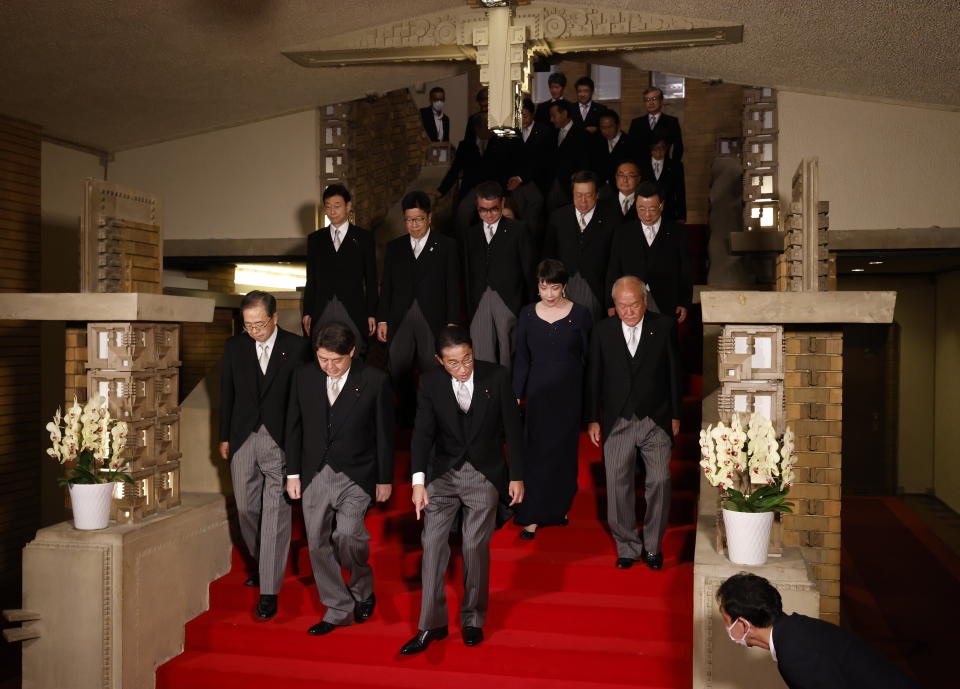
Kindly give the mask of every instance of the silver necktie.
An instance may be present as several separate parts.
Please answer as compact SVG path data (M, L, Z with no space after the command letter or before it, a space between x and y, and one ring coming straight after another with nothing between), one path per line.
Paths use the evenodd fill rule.
M265 344L259 344L260 351L260 355L258 358L259 363L262 373L265 374L267 370L269 359L269 346Z
M630 328L630 332L629 347L631 354L635 354L637 346L637 340L638 336L637 331L638 326L634 326Z
M456 397L457 397L458 404L463 412L467 413L470 407L471 399L469 391L465 382L459 382L459 385Z
M582 233L586 229L587 225L587 222L584 214L578 212L579 221L579 225Z
M493 225L487 224L486 227L486 235L488 244L492 242L494 235L495 230Z
M418 258L421 252L422 248L421 243L421 239L414 238L414 242L413 251L415 258Z
M328 393L328 400L330 405L332 406L336 400L338 396L339 392L339 379L331 379L330 383L330 387Z
M627 214L631 206L630 199L628 198L624 198L622 206L624 215L625 214Z
M340 233L340 229L334 229L334 237L333 242L335 250L338 250L341 242Z

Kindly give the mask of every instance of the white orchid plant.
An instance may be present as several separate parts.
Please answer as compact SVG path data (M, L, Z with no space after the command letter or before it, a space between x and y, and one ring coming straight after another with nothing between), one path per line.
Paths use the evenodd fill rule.
M128 427L125 422L112 419L107 404L107 399L101 396L94 396L82 409L75 397L72 404L61 417L61 410L58 408L53 420L46 425L46 430L50 433L51 445L46 451L49 456L67 467L66 475L58 479L59 485L80 484L93 484L120 481L132 482L127 466L129 459L120 457L127 442Z
M778 439L771 420L755 412L750 418L746 431L742 428L739 415L733 414L729 428L721 422L700 432L701 466L708 481L723 490L723 507L728 510L742 512L792 512L793 504L785 500L794 479L793 468L796 462L793 432L787 427L782 439Z

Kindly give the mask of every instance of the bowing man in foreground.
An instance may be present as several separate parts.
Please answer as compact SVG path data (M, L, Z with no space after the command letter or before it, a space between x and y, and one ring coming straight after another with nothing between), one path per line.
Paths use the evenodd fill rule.
M244 332L226 340L223 359L221 383L220 454L224 460L229 460L241 536L257 567L244 584L261 588L256 613L262 620L271 618L277 613L277 601L288 557L291 529L291 507L283 492L284 455L287 402L292 378L296 369L308 356L308 346L303 338L279 328L276 300L270 293L254 290L244 296L241 303Z
M647 291L644 282L633 276L624 276L614 283L612 296L617 314L600 322L594 329L588 367L586 413L588 437L599 448L602 438L608 506L608 522L617 547L616 567L625 569L642 559L650 569L659 570L663 564L661 544L669 513L671 486L669 464L674 436L679 433L680 393L673 319L646 310ZM645 466L645 489L646 509L641 537L637 532L634 479L638 457Z
M463 643L470 647L482 643L489 596L490 540L495 529L498 503L503 495L509 495L511 506L523 501L523 441L520 416L508 371L497 364L474 360L471 340L466 330L454 325L443 329L437 339L437 357L443 368L430 371L421 378L415 426L411 442L413 502L417 518L424 515L421 610L417 633L400 651L401 656L424 652L431 642L447 637L448 621L444 578L450 555L450 527L457 514L463 507L462 540L464 591L460 612ZM505 461L503 445L507 443L509 462Z
M334 321L318 328L313 339L316 360L302 366L295 375L290 394L288 417L287 492L291 499L301 499L312 570L321 602L327 607L322 620L308 629L310 635L325 635L342 626L363 622L373 614L375 605L373 573L369 563L369 535L363 520L372 501L384 502L391 496L395 429L393 397L387 373L354 361L356 346L352 330L345 324ZM341 566L350 573L350 585L343 581Z

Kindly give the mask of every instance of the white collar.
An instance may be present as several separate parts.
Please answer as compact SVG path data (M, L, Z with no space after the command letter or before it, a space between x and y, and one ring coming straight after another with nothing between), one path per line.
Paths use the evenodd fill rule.
M638 340L639 342L639 337L642 332L642 328L644 320L643 318L636 324L638 325L632 327L627 325L624 321L621 320L622 331L626 340L629 341L631 330L636 328L638 332Z
M652 230L654 234L658 233L662 222L662 215L654 224L650 225L645 224L641 223L644 230L648 229Z
M430 229L429 227L425 234L418 240L408 233L408 237L410 238L411 248L415 248L415 242L419 241L421 247L425 246L428 239L430 235Z
M327 376L327 388L329 389L335 380L339 385L339 390L343 391L346 382L353 364L351 362L351 367L346 370L339 378L332 378L329 376Z
M774 630L772 626L771 629L769 639L769 650L774 661L777 662L777 657L774 642Z
M488 227L492 227L494 234L498 231L499 222L502 220L503 216L501 215L496 222L492 223L483 222L482 224L485 235Z
M475 370L468 379L464 383L472 398L474 387L474 382ZM451 376L451 381L455 396L459 388L461 381Z
M566 125L559 130L559 133L565 137L573 126L573 122L571 119Z
M622 132L618 132L614 138L607 141L609 151L612 151L619 141L621 137Z
M349 221L345 221L342 225L336 226L331 223L329 227L331 235L331 239L334 235L334 232L338 230L341 232L341 240L345 237L346 233L349 228Z
M589 211L585 213L581 213L578 209L575 208L575 212L577 217L578 225L581 214L584 219L585 225L589 225L596 210L596 205L594 208Z
M274 330L270 337L264 342L255 341L258 349L265 344L272 355L279 330L279 326L278 325L274 327Z
M621 207L622 207L624 201L629 199L632 205L635 202L636 192L634 192L629 195L628 196L624 195L622 191L618 191L618 195Z

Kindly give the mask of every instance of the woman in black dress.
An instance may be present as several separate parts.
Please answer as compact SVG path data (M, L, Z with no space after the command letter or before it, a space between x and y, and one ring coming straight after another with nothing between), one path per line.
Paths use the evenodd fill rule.
M518 399L526 399L526 418L525 431L526 449L524 473L525 497L516 510L515 524L526 527L520 532L521 538L533 539L539 525L566 525L566 516L577 490L578 450L581 415L583 371L586 360L592 319L588 309L565 298L562 293L568 277L562 262L547 258L539 264L537 271L540 301L523 307L518 319L517 348L513 371L513 386Z

